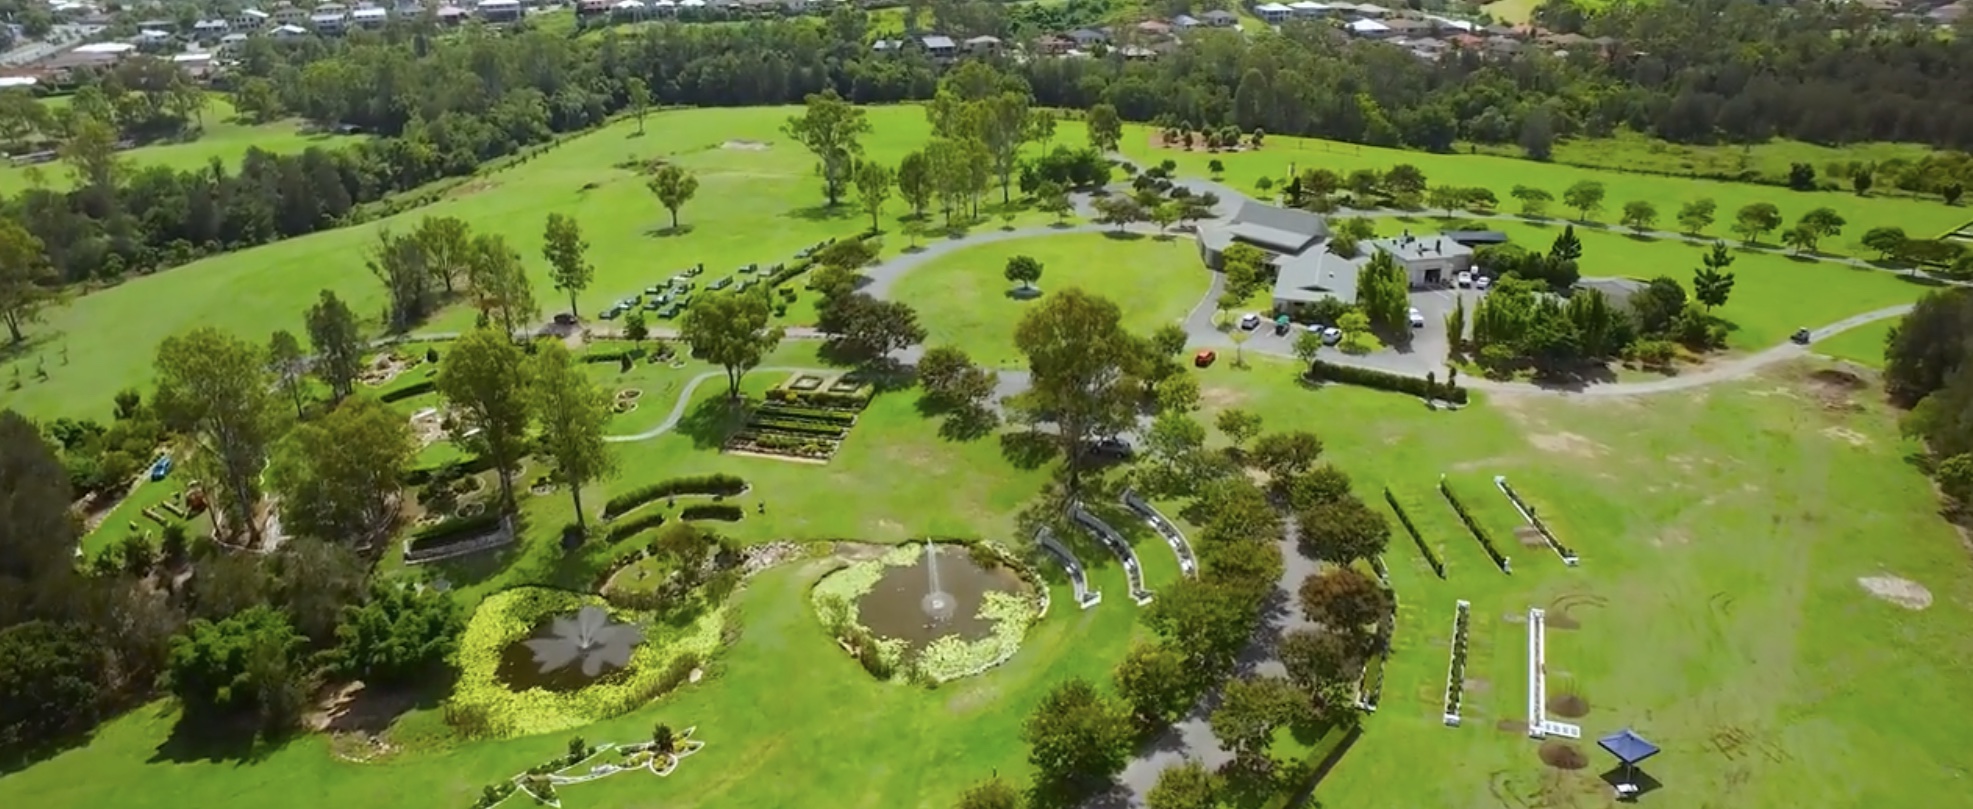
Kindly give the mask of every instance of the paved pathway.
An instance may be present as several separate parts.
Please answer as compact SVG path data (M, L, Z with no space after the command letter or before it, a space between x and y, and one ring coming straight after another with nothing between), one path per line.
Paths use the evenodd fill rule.
M698 388L707 381L716 380L723 383L727 380L724 369L699 373L687 382L670 412L663 421L649 429L635 434L605 436L604 441L616 443L642 441L655 438L674 429L688 409ZM754 368L751 372L777 373L800 373L837 374L838 370L770 366Z

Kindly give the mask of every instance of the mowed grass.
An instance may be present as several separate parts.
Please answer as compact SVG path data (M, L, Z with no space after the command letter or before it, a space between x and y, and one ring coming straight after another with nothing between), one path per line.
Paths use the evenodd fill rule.
M1710 197L1718 205L1716 232L1726 233L1737 209L1754 202L1775 203L1789 224L1813 208L1831 207L1849 221L1843 235L1821 245L1824 250L1875 258L1875 252L1861 249L1857 242L1870 227L1896 225L1916 236L1938 236L1968 222L1968 209L1914 198L1879 196L1860 197L1846 192L1798 192L1776 187L1610 171L1490 155L1434 154L1268 134L1261 150L1220 154L1153 147L1149 128L1126 127L1120 149L1135 160L1154 164L1164 159L1175 159L1184 175L1205 176L1211 159L1223 162L1225 182L1248 192L1263 175L1279 182L1293 165L1296 169L1325 168L1346 176L1356 169L1384 170L1404 162L1420 168L1431 185L1477 186L1491 189L1510 213L1519 207L1507 194L1516 185L1538 186L1556 196L1549 215L1575 217L1577 213L1559 204L1563 191L1580 180L1602 181L1607 191L1602 210L1591 219L1615 223L1626 201L1650 200L1660 211L1661 228L1675 226L1674 213L1687 201Z
M211 93L203 115L204 126L189 141L145 145L119 154L134 169L162 166L179 170L201 169L216 159L235 169L250 146L275 153L296 153L311 147L338 148L359 141L362 137L305 132L299 120L291 119L256 125L237 120L238 113L227 94ZM28 167L0 166L0 196L17 194L31 185ZM64 164L56 162L38 165L45 186L56 189L72 187L72 179Z
M993 243L957 251L909 271L894 288L893 296L914 306L929 334L926 345L955 345L969 351L977 362L1006 367L1025 364L1012 342L1014 331L1024 313L1043 304L1049 294L1076 287L1119 303L1127 330L1144 335L1161 325L1180 322L1200 301L1210 281L1192 241L1098 234L1047 235ZM1003 272L1009 259L1026 255L1045 265L1035 298L1019 295L1020 285L1005 280Z
M1309 427L1373 503L1388 484L1447 561L1449 578L1440 582L1396 523L1387 558L1403 606L1382 703L1361 740L1315 793L1322 805L1602 805L1609 788L1596 777L1615 765L1592 739L1631 726L1665 749L1645 769L1666 786L1658 799L1682 805L1793 806L1839 794L1851 805L1917 805L1958 800L1966 729L1935 720L1973 702L1957 684L1973 649L1965 606L1973 594L1963 542L1941 521L1927 481L1901 459L1910 451L1876 390L1856 392L1843 404L1806 377L1814 365L1792 366L1742 384L1649 398L1488 398L1481 406L1454 414L1428 414L1390 396L1340 386L1311 391L1248 381L1253 374L1288 374L1286 364L1260 362L1254 372L1207 370L1206 401L1261 412L1273 427ZM1527 686L1525 613L1530 606L1548 609L1550 691L1571 686L1591 705L1577 749L1589 768L1569 773L1544 765L1524 732ZM1456 599L1474 603L1464 726L1446 729L1440 719ZM1565 568L1552 552L1516 541L1518 517L1491 480L1505 474L1583 558L1580 568ZM1513 559L1513 576L1500 574L1434 488L1443 473ZM1923 585L1934 602L1915 611L1870 596L1857 579L1892 575Z
M1891 331L1897 323L1895 319L1867 324L1815 343L1813 349L1818 353L1874 368L1882 368L1885 362L1885 350Z
M587 321L611 302L660 282L684 267L706 263L700 287L750 262L765 265L792 260L797 250L828 238L851 236L870 226L870 217L850 203L829 209L813 172L813 156L777 131L795 107L676 111L649 115L641 137L633 120L619 122L510 169L473 181L443 202L370 224L325 232L211 258L90 294L48 311L28 347L0 365L0 374L24 368L22 390L0 390L0 404L34 416L101 416L120 386L148 387L156 345L168 335L207 324L261 342L277 328L303 332L302 314L324 288L335 292L375 329L386 304L383 287L365 266L365 256L383 227L402 233L427 216L454 216L506 236L528 265L544 315L567 310L569 296L554 290L541 252L543 223L550 211L576 216L582 225L596 279L577 301ZM894 163L930 139L921 107L871 108L874 131L864 142L867 158ZM616 164L657 157L689 167L701 180L697 197L682 210L678 230L634 171ZM892 201L885 218L887 253L905 248L903 203ZM469 329L475 313L458 305L422 327L431 331ZM1079 124L1064 122L1056 143L1081 143ZM803 289L790 315L813 314L812 293ZM51 374L48 381L35 380L33 370L44 361ZM65 349L73 366L64 368L57 357ZM673 324L651 319L654 328Z
M1747 171L1778 182L1786 179L1793 163L1805 163L1816 169L1818 182L1832 182L1847 187L1848 181L1825 175L1825 168L1832 162L1880 163L1892 160L1918 161L1934 151L1922 145L1884 142L1852 143L1837 147L1780 139L1750 146L1674 144L1625 129L1609 137L1557 141L1553 151L1553 162L1602 169L1690 174L1737 175ZM1522 155L1518 146L1509 144L1476 146L1483 152L1514 157ZM1907 194L1888 185L1888 180L1871 193L1895 196Z

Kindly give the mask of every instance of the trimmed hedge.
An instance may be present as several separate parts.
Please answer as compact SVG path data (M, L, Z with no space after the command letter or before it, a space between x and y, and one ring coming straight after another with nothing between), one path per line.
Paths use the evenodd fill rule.
M856 420L856 414L833 410L775 404L766 404L756 409L756 415L798 421L811 421L852 427Z
M742 519L744 512L739 506L721 503L698 504L687 507L681 511L680 518L686 520L695 520L706 519L733 522Z
M1533 526L1539 531L1558 554L1565 559L1576 558L1574 551L1560 541L1534 509L1526 503L1504 478L1498 481L1503 491L1528 517Z
M701 495L730 496L739 494L747 488L745 480L737 476L725 474L712 474L700 476L674 478L624 493L612 498L605 504L602 515L605 520L612 519L656 499L679 495Z
M748 426L759 431L772 431L793 434L808 435L837 439L845 437L847 431L839 426L809 422L787 421L775 419L754 419Z
M1468 391L1451 383L1428 384L1425 378L1407 376L1381 371L1347 366L1316 360L1311 362L1306 377L1316 381L1330 381L1410 394L1424 398L1434 398L1462 405L1468 404Z
M1439 489L1461 519L1480 543L1485 551L1497 566L1507 573L1506 557L1501 553L1491 535L1469 512L1462 502L1455 496L1443 478L1439 481Z
M1398 500L1387 485L1384 490L1384 495L1388 503L1412 538L1430 566L1442 580L1446 577L1444 563L1426 541Z
M642 346L621 350L602 350L589 352L581 356L580 360L585 363L619 363L627 357L633 360L643 359L647 352Z
M414 532L410 538L408 549L412 553L439 548L482 535L499 526L500 515L492 513L484 513L476 516L450 519Z
M666 520L663 512L651 512L651 513L618 522L612 523L606 534L606 541L613 543L647 529L659 526Z
M381 395L378 399L383 403L391 403L435 392L436 388L435 381L430 379L417 382Z
M785 388L777 388L768 390L766 397L769 402L775 402L802 405L818 408L841 410L860 410L867 406L871 396L866 392L842 394L820 390L812 391L797 391Z

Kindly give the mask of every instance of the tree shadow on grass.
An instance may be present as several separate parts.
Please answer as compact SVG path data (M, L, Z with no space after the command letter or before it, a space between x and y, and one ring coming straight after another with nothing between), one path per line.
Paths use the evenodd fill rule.
M668 238L688 235L695 231L695 225L688 223L682 223L676 226L665 226L646 230L645 235L656 238Z
M823 204L794 209L783 213L783 217L792 218L810 222L832 222L861 216L861 212L853 206L840 203L834 206Z
M1003 457L1019 469L1029 471L1039 468L1055 459L1060 453L1053 436L1029 429L1002 433L999 440Z
M284 747L296 734L291 734L270 738L259 735L256 717L246 714L217 718L181 714L168 737L158 745L148 763L192 763L199 762L249 764L261 762ZM160 708L160 712L174 709Z
M1108 239L1115 241L1140 241L1147 238L1144 234L1132 231L1120 230L1108 230L1103 232L1103 236Z
M1633 242L1646 243L1655 243L1661 240L1657 237L1649 233L1630 232L1625 234L1625 238Z
M715 397L703 400L691 406L675 427L673 431L691 439L695 449L716 449L722 447L728 438L744 424L750 409L746 402L732 400L722 391Z
M0 366L19 360L24 360L32 353L55 339L57 335L53 333L41 333L29 332L21 342L13 342L0 333ZM23 371L23 379L33 375L31 368ZM60 357L56 357L57 365Z

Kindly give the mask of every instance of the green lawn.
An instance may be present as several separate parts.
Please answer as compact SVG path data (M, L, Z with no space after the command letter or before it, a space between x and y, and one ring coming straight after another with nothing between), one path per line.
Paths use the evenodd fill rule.
M955 252L910 271L893 290L894 297L915 306L929 334L927 345L958 345L980 362L1004 367L1024 364L1011 337L1022 313L1043 301L1050 291L1078 288L1108 297L1121 305L1127 330L1144 335L1161 325L1180 322L1200 300L1210 282L1192 241L1087 234L1045 236L987 244ZM1035 258L1044 265L1039 298L1018 298L1012 293L1020 286L1007 281L1002 272L1009 259L1020 254Z
M1816 169L1819 182L1836 182L1847 187L1847 182L1822 175L1831 161L1877 163L1898 159L1917 161L1933 151L1924 145L1882 142L1845 144L1838 147L1779 139L1756 145L1709 145L1675 144L1623 129L1611 137L1562 140L1555 144L1552 157L1553 162L1591 168L1691 175L1700 174L1734 176L1750 172L1771 182L1785 182L1792 164L1804 162ZM1517 157L1522 154L1518 145L1477 145L1482 152ZM1883 184L1872 193L1899 195L1907 193Z
M182 170L202 168L216 158L235 168L250 146L277 153L300 152L311 146L335 148L359 141L361 137L304 132L299 121L291 119L255 126L236 120L237 113L226 94L212 93L203 115L204 125L195 138L184 142L151 144L124 152L122 156L134 168L161 166ZM30 186L28 167L0 166L0 196L16 194ZM67 188L72 184L67 169L58 162L38 166L44 183L50 188Z
M1897 320L1884 320L1862 326L1816 343L1813 349L1818 353L1875 368L1881 368L1884 364L1886 342L1893 327L1897 324Z

